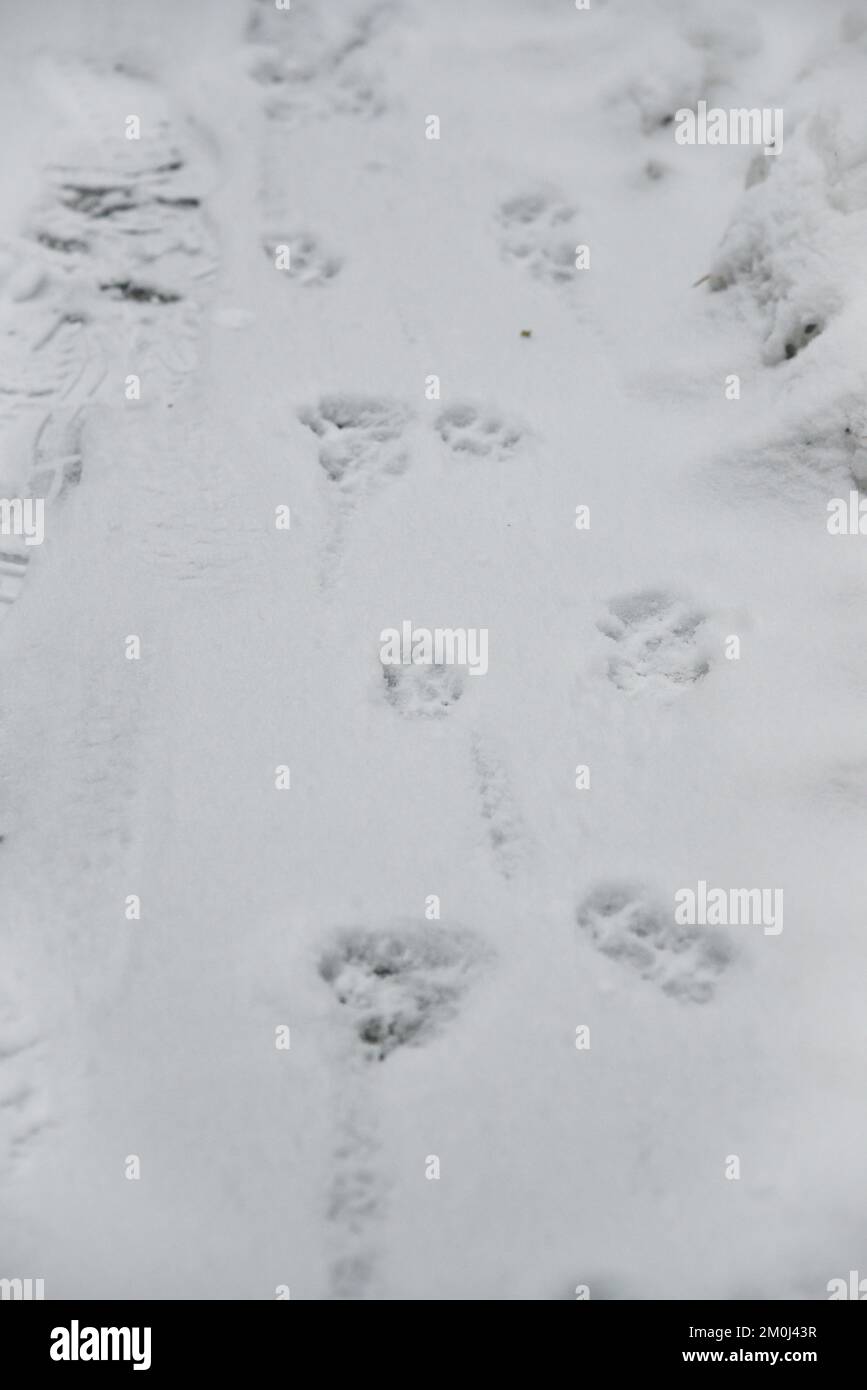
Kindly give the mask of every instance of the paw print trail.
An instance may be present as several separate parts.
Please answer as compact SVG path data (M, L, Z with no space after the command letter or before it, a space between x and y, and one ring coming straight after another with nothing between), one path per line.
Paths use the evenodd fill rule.
M319 973L341 1012L342 1040L335 1055L335 1147L327 1214L334 1251L331 1273L331 1296L336 1299L363 1299L377 1296L382 1224L388 1203L389 1175L381 1145L377 1118L380 1089L388 1084L388 1061L399 1051L434 1045L463 1006L475 980L489 967L491 953L476 932L437 923L426 927L410 921L379 927L355 927L338 930L319 959Z
M46 83L69 97L40 190L1 252L0 419L10 481L31 476L64 527L43 552L0 544L0 600L30 584L3 637L42 621L40 648L4 665L0 728L11 805L0 861L40 898L23 904L90 1007L88 1106L46 1104L67 1153L83 1153L80 1205L53 1190L35 1130L47 1109L37 1060L50 1045L41 1017L0 989L0 1147L16 1147L15 1172L37 1171L28 1209L71 1254L62 1294L79 1294L75 1255L96 1226L134 1239L137 1261L94 1250L93 1293L263 1298L285 1280L295 1299L567 1297L587 1281L594 1297L724 1296L748 1267L759 1295L776 1286L760 1167L776 1192L788 1100L800 1085L812 1120L809 1044L783 1060L799 1080L788 1093L754 1071L792 1015L784 952L678 928L654 885L690 862L735 865L725 790L758 844L778 750L753 738L750 699L776 670L765 661L780 608L738 524L748 513L732 473L805 497L865 472L852 266L838 274L838 233L857 233L863 196L857 120L806 122L737 203L748 155L675 145L674 111L722 91L793 90L786 63L831 61L799 47L820 26L804 12L788 45L773 42L782 0L749 24L720 17L711 0L649 4L639 23L613 4L583 14L555 0L422 4L415 0L242 0L238 8L156 0L143 19L125 6L93 63L52 60ZM377 633L409 616L423 623L489 623L492 663L484 680L457 664L383 666ZM142 1149L146 1182L106 1199L105 1154ZM753 1148L738 1217L716 1161L745 1132ZM142 404L114 410L107 396L145 361ZM720 623L743 611L744 663L724 660ZM793 1230L803 1214L804 1165L784 1152ZM788 822L798 854L832 840L794 809ZM744 793L755 751L767 778L757 814ZM744 399L723 415L722 372L741 371ZM144 632L144 663L125 663L118 633ZM425 1149L444 1152L442 1184L424 1181ZM711 469L730 506L723 522L705 487ZM126 142L122 120L142 106L144 139ZM122 920L125 894L141 890L143 923ZM273 1025L292 1024L292 1052L273 1047ZM850 47L851 73L863 76L863 27ZM160 85L115 63L121 52L159 76ZM761 406L788 391L785 427ZM571 527L576 503L593 509L589 533ZM39 696L60 663L78 676ZM423 920L428 893L441 901L444 922ZM292 532L272 525L281 503L292 506ZM204 126L184 121L186 83ZM214 195L203 147L220 152ZM293 785L277 791L273 769L286 761ZM593 270L574 264L582 243L592 244ZM593 1051L572 1046L586 1020ZM861 679L857 648L839 662ZM689 288L707 270L726 285ZM700 1226L711 1262L689 1237Z
M500 740L490 734L481 715L475 715L469 733L463 728L455 732L462 742L476 797L477 812L480 819L481 840L498 875L508 881L527 869L533 861L534 848L513 783L508 755ZM442 664L393 664L381 662L384 701L402 718L423 726L428 721L439 721L453 714L473 684L473 678L465 667Z
M292 166L286 162L286 142L294 133L329 123L377 123L389 105L388 59L378 51L380 39L389 33L393 7L381 0L348 0L337 10L306 5L279 10L268 0L257 0L249 6L246 37L250 76L260 92L265 125L261 173L261 219L269 230L264 239L265 246L289 244L292 262L286 277L300 287L325 286L341 272L342 255L324 246L318 229L295 226L292 211L296 198Z

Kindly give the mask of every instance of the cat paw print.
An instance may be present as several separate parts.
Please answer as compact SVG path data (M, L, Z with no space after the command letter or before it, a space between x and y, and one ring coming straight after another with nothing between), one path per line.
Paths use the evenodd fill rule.
M269 259L292 282L304 287L320 287L328 284L338 275L342 267L342 260L324 247L318 237L311 233L301 231L285 235L275 235L265 238L264 249Z
M589 892L576 911L576 923L579 930L603 955L658 987L662 993L683 1003L704 1003L712 998L721 977L734 958L729 939L720 933L720 929L679 925L675 922L673 905L668 911L650 894L640 887L625 882L612 882L599 885Z
M302 409L298 417L319 439L318 461L329 478L345 493L351 494L376 481L403 474L408 466L409 456L402 437L411 417L409 410L398 401L383 397L339 393L322 397L316 406Z
M597 624L599 630L617 645L608 662L608 677L614 685L627 693L651 687L661 690L682 688L701 680L711 668L702 638L706 615L668 591L650 589L616 598L609 603L608 613Z
M340 930L319 962L319 974L351 1017L356 1040L366 1058L383 1061L400 1046L419 1045L432 1037L457 1013L461 1001L487 955L478 936L467 929L437 925L424 927L409 922L381 928L355 927ZM375 1200L366 1182L364 1200Z
M455 403L445 408L436 418L434 428L441 439L455 455L503 460L511 456L522 440L523 434L519 426L507 420L495 411L485 411L470 403Z
M501 250L506 260L523 265L534 277L552 284L559 284L572 280L576 272L576 251L578 239L575 227L576 209L550 191L542 190L515 195L501 204L496 215Z
M465 690L466 672L459 666L415 662L404 664L393 664L382 662L382 673L385 684L386 701L405 718L439 718L447 714L461 698Z

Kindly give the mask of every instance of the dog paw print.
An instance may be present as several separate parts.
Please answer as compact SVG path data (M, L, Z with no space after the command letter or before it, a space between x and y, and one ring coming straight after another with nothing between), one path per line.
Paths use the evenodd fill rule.
M342 267L342 259L327 250L315 235L304 231L284 235L273 235L266 238L264 248L268 257L286 276L290 281L304 287L317 287L326 285L338 275Z
M400 923L385 928L355 927L340 930L320 960L319 973L352 1018L354 1033L366 1058L382 1061L399 1047L419 1044L434 1036L456 1013L486 954L478 937L465 929Z
M420 663L394 664L382 662L386 701L405 718L438 718L447 714L463 695L465 686L465 671L459 666Z
M435 429L440 438L454 454L502 460L509 457L521 442L523 436L520 428L493 411L487 412L470 403L456 403L445 408L438 416L435 422Z
M613 882L599 885L590 891L576 911L576 923L579 930L602 954L657 986L664 994L683 1003L705 1003L713 997L720 978L733 960L731 944L718 928L683 926L674 921L674 906L668 911L643 889L627 883Z
M608 675L613 684L623 691L631 692L650 687L660 689L684 687L701 680L710 670L708 657L701 639L706 618L703 613L672 594L661 590L646 590L611 600L607 614L598 624L599 630L616 644L616 650L608 659Z
M343 492L351 493L376 480L402 474L408 466L409 456L402 439L411 414L400 402L383 397L339 393L322 397L316 407L306 408L299 412L299 418L319 439L318 461L328 476Z
M254 9L247 27L247 37L253 46L252 76L266 92L266 112L271 118L290 123L328 118L335 115L351 115L364 119L378 116L386 107L386 67L375 58L376 39L388 28L391 6L375 4L347 11L347 6L302 9L289 26L284 15L266 0Z
M578 241L575 225L576 209L548 191L536 191L519 194L508 199L500 205L496 216L502 253L507 260L521 264L536 278L556 285L572 280L576 272L576 248Z

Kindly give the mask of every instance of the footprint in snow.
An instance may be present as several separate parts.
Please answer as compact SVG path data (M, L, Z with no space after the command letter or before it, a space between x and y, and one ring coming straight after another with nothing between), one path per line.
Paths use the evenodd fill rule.
M530 839L512 783L506 759L489 739L476 734L472 746L472 758L484 831L498 873L506 880L513 879L526 862L531 852Z
M674 905L667 909L644 889L625 881L614 881L596 886L584 898L577 909L575 920L580 933L602 954L660 989L662 993L683 1003L705 1003L713 997L720 979L733 960L733 951L728 937L718 928L686 926L675 923Z
M253 78L263 91L266 116L284 128L335 117L376 118L387 108L387 64L375 58L376 40L388 29L389 6L367 0L342 0L341 6L297 6L281 11L269 0L258 0L251 8L246 37L251 46Z
M465 669L458 666L413 663L404 665L389 664L382 662L381 666L385 687L385 699L404 718L421 719L440 718L447 714L462 697L467 677Z
M576 247L582 241L577 232L576 209L551 190L543 189L517 194L502 202L495 215L501 253L507 261L522 265L533 277L551 284L562 284L573 280L576 274Z
M298 418L316 435L319 442L317 460L331 482L347 498L357 497L378 483L404 473L409 464L409 455L404 440L404 433L411 417L408 409L398 401L386 397L338 393L321 397L316 406L302 408Z
M434 1043L460 1011L465 997L491 956L478 934L459 927L400 921L382 927L358 926L337 930L319 960L319 975L332 994L347 1024L347 1075L337 1084L333 1168L326 1207L335 1253L331 1263L331 1295L337 1299L375 1298L381 1257L379 1232L386 1210L390 1181L379 1137L376 1081L382 1075L369 1064L386 1061L396 1053Z
M283 234L271 233L265 237L264 248L269 260L279 269L289 282L304 287L322 287L335 279L342 267L342 259L327 249L316 235L307 231L299 230ZM288 264L283 269L283 261L288 259Z
M495 411L486 411L471 403L454 403L442 410L434 422L435 429L440 438L455 455L500 460L510 457L523 439L523 431L517 424L508 420Z
M339 930L320 958L319 973L349 1016L359 1052L364 1058L383 1061L399 1047L417 1046L437 1036L448 1021L457 1014L461 1002L485 962L487 953L479 936L465 928L406 921L383 927L352 927Z
M621 596L610 601L607 614L598 623L599 630L617 645L608 660L608 677L618 689L630 693L652 689L663 691L682 689L702 679L710 670L709 656L702 638L706 614L668 591L649 589Z
M333 502L330 529L321 558L320 583L324 591L330 589L342 565L348 534L348 524L361 501L406 472L411 461L405 436L413 414L403 403L388 397L339 392L321 397L316 404L300 409L298 418L318 440L316 459L328 481L329 495Z

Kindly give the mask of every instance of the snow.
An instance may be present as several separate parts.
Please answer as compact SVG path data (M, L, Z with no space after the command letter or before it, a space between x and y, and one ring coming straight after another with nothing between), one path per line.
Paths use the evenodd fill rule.
M47 1297L274 1298L497 1299L620 1298L815 1298L865 1260L863 930L867 662L858 624L866 589L861 537L829 537L826 505L864 480L865 151L859 121L867 32L857 5L774 0L748 7L682 0L423 3L418 0L112 6L108 0L49 1L0 16L6 158L0 167L1 482L7 496L49 493L45 536L0 616L0 1275L45 1278ZM717 944L673 931L674 892L697 883L785 890L785 929L721 928ZM489 671L383 677L379 634L408 620L421 627L488 630ZM784 110L784 152L676 144L669 116L694 103ZM126 211L63 206L64 186L125 187ZM100 290L108 283L171 290L171 304ZM570 269L576 244L590 246L590 269ZM142 140L124 139L128 115L141 116ZM89 249L45 245L41 230Z

